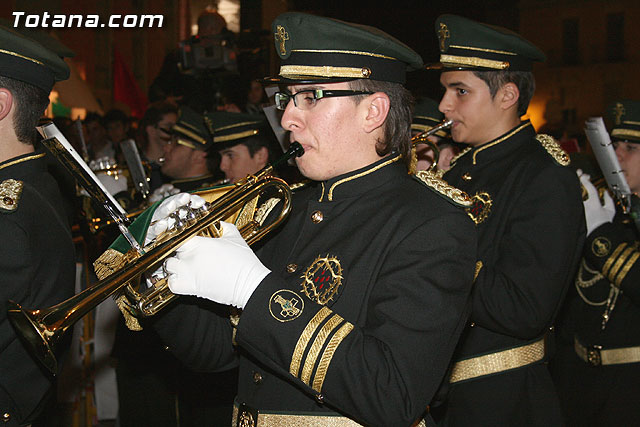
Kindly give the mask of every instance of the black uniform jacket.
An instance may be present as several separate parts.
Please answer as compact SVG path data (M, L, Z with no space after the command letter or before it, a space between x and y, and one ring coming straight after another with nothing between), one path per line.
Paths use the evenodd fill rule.
M557 163L551 153L537 140L533 126L526 120L500 138L467 151L443 177L448 183L461 189L474 199L474 206L467 211L477 224L478 238L478 260L483 263L473 288L471 323L464 333L454 359L461 360L523 345L543 336L552 326L559 306L574 276L586 233L579 181L574 171ZM456 383L451 386L443 425L516 425L517 421L525 425L552 425L560 423L557 399L546 366L539 364L487 377Z
M47 172L43 152L16 157L0 164L0 184L10 179L23 182L22 193L9 203L14 210L0 209L0 298L3 307L0 311L0 414L9 413L9 423L4 425L17 425L31 420L38 405L51 387L51 379L31 356L16 335L12 326L8 321L4 305L7 300L13 300L28 309L47 308L73 295L75 271L74 250L70 229L56 182Z
M638 231L632 219L618 211L613 221L596 228L588 237L584 247L583 256L574 286L570 288L559 324L559 350L557 359L553 364L553 373L559 392L568 425L636 425L640 419L638 404L640 400L640 363L626 363L602 366L593 366L577 356L574 339L584 347L599 346L605 350L640 346L640 254L638 247L640 243Z
M467 320L469 296L476 258L476 240L473 224L461 208L408 175L398 156L394 155L360 170L320 183L295 195L291 214L283 228L260 249L258 256L271 271L254 292L242 313L236 335L240 365L238 401L258 410L313 413L337 411L367 425L409 425L421 416L441 382L460 332ZM161 318L157 327L179 357L200 370L218 369L233 362L232 329L229 321L193 307L177 306Z
M599 227L588 236L584 250L584 263L579 271L581 280L577 282L571 293L574 301L571 308L571 321L572 329L583 345L599 345L606 349L640 345L640 274L639 249L640 241L636 227L632 219L627 215L618 212L612 223L607 223ZM608 319L603 330L602 325L607 305L593 305L586 303L585 299L593 303L601 303L609 298L613 298L612 287L620 288L620 292L608 314ZM585 298L579 297L577 288ZM598 276L593 284L594 276Z

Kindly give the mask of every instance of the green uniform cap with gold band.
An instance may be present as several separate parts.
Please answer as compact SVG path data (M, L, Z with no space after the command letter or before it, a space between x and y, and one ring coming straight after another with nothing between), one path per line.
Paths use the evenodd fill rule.
M177 143L195 149L202 150L206 150L213 144L213 125L210 118L205 115L204 116L185 106L182 106L179 111L178 118L175 125L172 127L171 132Z
M56 52L51 51L36 41L22 35L10 28L0 26L0 75L30 84L50 93L55 82L67 79L70 73L68 66L59 56Z
M444 114L439 111L439 103L431 98L421 98L415 103L411 127L412 131L424 132L429 130L440 123L444 119ZM442 137L448 137L448 131L442 130L435 133L436 135Z
M418 69L423 67L422 58L413 50L391 36L375 28L307 14L291 12L282 14L275 19L272 26L276 50L281 59L281 68L278 76L264 79L264 83L323 83L346 81L356 79L368 79L401 83L405 82L407 68Z
M631 100L615 101L607 110L612 121L613 127L611 133L612 140L621 140L636 143L640 143L640 101Z
M213 112L207 114L213 124L213 145L218 149L235 145L242 142L242 140L259 134L265 132L267 123L265 117L261 115L227 112Z
M487 70L532 71L533 62L543 62L546 58L543 52L531 43L514 32L500 27L479 23L460 16L445 14L437 18L435 25L435 30L439 40L440 55L440 63L429 68Z

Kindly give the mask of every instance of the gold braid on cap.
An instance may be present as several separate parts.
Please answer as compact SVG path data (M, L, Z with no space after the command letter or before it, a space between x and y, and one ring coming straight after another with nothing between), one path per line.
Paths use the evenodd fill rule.
M450 55L446 55L442 54L440 58L440 62L445 65L464 66L480 67L501 70L508 69L511 64L507 61L498 61L475 57L469 57Z

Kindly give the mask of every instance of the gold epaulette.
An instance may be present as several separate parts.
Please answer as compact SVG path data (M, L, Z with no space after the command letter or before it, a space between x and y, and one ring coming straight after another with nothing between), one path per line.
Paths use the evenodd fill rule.
M16 211L18 207L18 203L20 199L22 193L23 187L23 183L24 182L12 179L7 179L0 183L0 212L10 213Z
M419 171L413 176L417 179L431 189L459 206L466 207L470 207L473 203L470 197L463 191L449 184L434 173L429 171Z
M570 158L568 154L564 151L560 145L554 138L549 135L543 134L536 135L536 139L545 149L559 165L566 166L570 165Z

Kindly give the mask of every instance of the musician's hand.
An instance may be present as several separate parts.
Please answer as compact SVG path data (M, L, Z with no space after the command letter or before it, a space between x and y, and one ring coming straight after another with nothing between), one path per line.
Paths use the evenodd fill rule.
M590 180L590 176L587 174L583 174L581 170L578 170L578 175L582 185L587 193L587 197L584 201L585 217L587 229L587 235L591 234L595 229L604 224L612 221L615 215L615 204L608 192L604 192L604 206L601 202L597 190Z
M149 202L154 203L159 201L169 196L177 194L181 191L171 184L167 183L154 190L154 191L149 197Z
M145 237L145 247L159 235L169 229L173 228L176 223L176 215L184 219L186 216L186 211L179 208L188 205L193 209L199 209L205 204L205 200L198 195L186 193L179 193L165 199L155 210Z
M235 226L229 223L221 222L223 233L222 237L218 238L193 237L178 249L175 256L166 260L165 267L168 274L168 284L171 291L177 294L199 296L223 304L232 305L242 309L260 283L270 272L260 261L246 243Z

